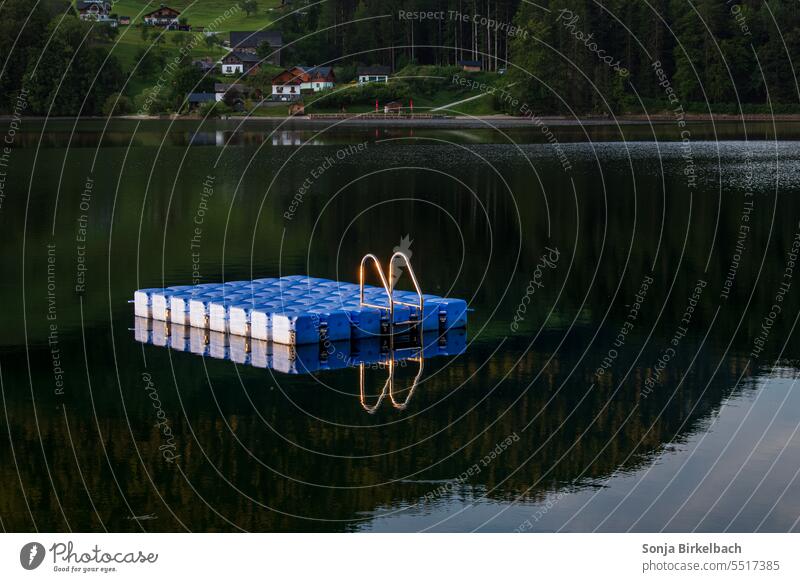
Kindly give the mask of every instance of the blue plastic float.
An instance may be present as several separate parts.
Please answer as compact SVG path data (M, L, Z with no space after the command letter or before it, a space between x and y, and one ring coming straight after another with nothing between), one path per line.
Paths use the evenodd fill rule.
M466 327L467 303L463 300L422 293L415 275L406 256L398 251L392 257L385 272L390 273L396 260L404 261L417 291L398 291L389 285L376 256L369 254L362 259L358 284L298 275L221 283L141 289L134 292L135 316L186 326L287 345L305 345L375 337L407 332L411 328L424 332L441 332ZM380 287L365 285L365 265L372 261L382 282Z

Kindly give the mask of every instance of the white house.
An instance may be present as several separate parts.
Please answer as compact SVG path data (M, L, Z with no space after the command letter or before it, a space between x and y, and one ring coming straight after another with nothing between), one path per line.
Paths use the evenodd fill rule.
M180 11L162 4L158 9L148 13L143 16L144 23L149 25L171 29L176 29L179 25Z
M269 45L269 54L265 55L263 62L280 65L281 48L283 47L283 39L280 31L263 31L231 31L229 35L229 42L231 49L239 52L257 54L258 48L265 43Z
M299 99L303 92L317 92L333 88L335 84L335 77L332 67L314 67L296 66L282 72L272 79L272 100L285 101Z
M107 0L79 0L76 5L80 19L86 21L95 21L100 23L109 24L113 27L117 27L117 20L111 17L111 3Z
M235 84L219 83L215 83L214 90L216 97L216 101L222 101L225 99L225 95L231 92L238 94L238 98L244 99L250 96L253 90L250 86L236 83Z
M237 51L231 51L220 60L221 70L224 75L241 75L244 73L253 74L259 71L261 59L255 54Z
M378 82L387 83L390 72L390 68L385 66L371 66L367 67L357 67L358 84L362 84L374 82Z

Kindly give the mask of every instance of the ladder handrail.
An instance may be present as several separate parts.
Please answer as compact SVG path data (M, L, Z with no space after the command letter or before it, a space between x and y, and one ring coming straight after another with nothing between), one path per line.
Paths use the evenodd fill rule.
M394 304L392 300L392 294L378 259L374 254L368 253L362 258L359 269L360 304L366 306L381 309L389 308L390 312L390 322L393 322L394 316ZM389 300L388 306L384 306L369 304L364 301L364 295L365 271L364 267L367 260L371 260L375 266L380 278L383 287Z
M383 389L379 395L375 404L371 406L366 404L365 383L365 365L362 361L359 365L360 395L360 402L365 411L370 414L374 414L378 409L382 401L387 393L387 389L394 374L390 371L390 375L384 384Z
M407 269L419 298L419 303L417 304L393 300L394 284L390 285L390 301L393 307L395 303L413 307L418 307L419 311L420 325L422 325L424 317L424 300L422 292L414 271L411 265L409 257L401 251L396 251L392 256L386 268L390 278L396 258L400 258L405 262ZM393 308L392 313L393 316Z
M419 369L414 379L411 387L407 396L403 402L397 402L394 397L394 377L392 374L389 389L389 396L393 406L399 410L404 410L407 406L415 391L423 373L424 367L424 358L421 351L419 357L413 358L408 358L409 361L416 361L419 365Z
M424 336L422 332L422 326L420 322L420 334L419 336L420 344L418 348L395 348L394 336L392 335L389 339L390 375L389 390L389 397L392 404L397 410L404 410L413 395L422 376L424 368ZM393 366L395 359L395 354L399 351L406 349L418 349L418 356L406 358L407 361L417 362L419 365L418 371L415 376L408 394L403 402L398 402L394 397L394 371Z
M359 368L360 398L360 402L365 411L370 414L374 414L387 394L387 387L389 398L393 407L399 410L406 409L418 385L424 370L424 357L420 349L420 356L407 359L419 363L419 368L406 397L402 402L398 402L394 397L395 387L394 379L395 369L394 353L390 353L387 365L388 369L388 377L374 405L367 405L366 401L365 378L365 363L360 363Z

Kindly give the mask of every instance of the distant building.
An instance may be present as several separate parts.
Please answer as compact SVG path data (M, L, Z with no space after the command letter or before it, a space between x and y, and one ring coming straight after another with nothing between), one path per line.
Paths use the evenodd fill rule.
M215 83L214 88L216 97L216 101L224 101L225 95L231 92L238 93L242 98L250 96L254 92L253 88L247 85L236 83L237 84Z
M384 113L388 114L389 113L399 114L402 109L402 104L397 101L393 101L388 103L384 107Z
M270 55L263 61L276 65L280 65L281 50L283 46L283 41L281 31L231 31L230 34L229 46L235 51L256 54L259 47L262 43L267 42L270 47Z
M390 68L386 66L370 66L366 67L357 67L358 84L362 84L374 82L380 82L387 83L390 73Z
M282 72L272 79L272 100L286 101L299 99L303 92L316 92L333 88L335 84L335 77L332 67L328 66L322 67L295 66Z
M192 65L196 68L202 72L210 72L214 70L217 66L217 62L208 57L200 59L196 59L192 61Z
M462 70L468 72L477 72L482 71L481 62L476 60L461 60L457 62L459 66L462 67Z
M178 29L179 23L180 11L161 4L159 8L143 16L144 23L153 26L171 29Z
M255 54L245 52L233 51L223 57L220 62L223 75L229 75L256 74L260 69L260 63L261 59Z
M130 25L131 21L131 20L130 16L119 16L118 19L118 23L121 25Z
M107 0L78 0L76 7L80 19L86 21L93 21L108 24L116 28L117 24L117 20L111 17L111 2Z
M187 97L188 106L190 110L196 109L197 108L204 103L216 101L216 97L214 93L190 93Z

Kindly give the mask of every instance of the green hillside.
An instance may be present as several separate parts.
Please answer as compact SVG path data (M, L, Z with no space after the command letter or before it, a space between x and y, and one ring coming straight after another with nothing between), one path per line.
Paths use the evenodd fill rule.
M196 26L206 26L238 3L231 0L169 0L168 2L135 0L119 0L113 4L112 11L119 15L130 16L132 24L140 24L142 15L156 9L163 3L170 7L181 11L181 17L185 17L189 25ZM291 8L281 8L281 0L257 0L258 11L250 16L241 8L219 25L218 30L222 31L239 30L258 30L266 27L283 15L289 12Z
M503 88L508 84L503 77L492 72L464 73L459 67L446 67L426 65L409 65L396 72L387 84L372 84L364 85L340 83L334 90L309 97L306 101L306 111L310 113L334 113L343 109L350 113L362 113L374 111L376 99L381 105L391 101L399 101L405 109L413 99L415 111L421 113L451 104L439 113L450 115L487 115L501 113L500 108L492 95L479 96L493 88ZM485 88L481 91L476 91L464 85L453 84L452 79L454 75L463 76L477 85ZM340 82L346 75L337 71L337 78Z
M165 31L163 37L163 42L156 44L151 38L143 39L138 29L133 27L120 27L120 35L109 45L113 48L111 53L118 58L123 67L127 71L131 70L136 62L139 51L152 45L151 52L160 54L169 59L179 54L180 47L190 46L187 41L188 33ZM210 57L218 60L228 51L220 46L208 46L204 43L198 43L192 47L192 58ZM178 39L177 44L174 39Z
M133 98L146 88L151 87L163 70L163 65L179 55L182 47L191 47L191 58L210 58L217 60L227 52L221 45L202 42L190 42L192 33L181 31L172 31L151 27L143 34L142 17L163 4L181 11L181 18L196 31L200 28L208 29L213 22L217 21L214 30L220 33L220 40L228 40L227 33L233 30L262 30L289 12L292 8L281 8L281 0L256 0L257 11L249 16L244 9L232 10L238 4L231 0L171 0L167 2L136 0L119 0L113 3L112 13L118 16L128 16L131 20L131 25L118 27L118 35L107 43L109 50L119 61L125 74L128 78L125 93ZM220 75L214 75L211 80L221 80ZM141 61L146 50L148 55ZM224 17L227 10L231 15Z

